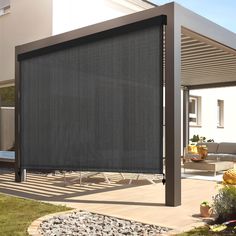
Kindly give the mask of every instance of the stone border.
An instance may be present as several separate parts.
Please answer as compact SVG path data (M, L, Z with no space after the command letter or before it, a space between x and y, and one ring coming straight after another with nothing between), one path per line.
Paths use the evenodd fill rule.
M72 209L74 210L63 211L50 214L43 216L33 221L30 226L29 226L27 231L30 236L42 236L42 234L40 234L38 229L40 225L43 221L53 217L56 216L58 216L71 213L76 211L76 209Z
M65 215L74 212L81 211L78 209L73 209L71 210L59 212L54 213L43 216L33 221L30 226L29 226L27 231L29 235L30 236L43 236L39 231L39 227L41 223L45 220L47 220L55 216ZM175 235L178 233L179 233L183 232L175 229L173 229L168 232L164 234L159 234L159 236ZM131 219L122 218L114 216L111 216L116 218L125 220L129 220ZM89 212L96 214L104 215L106 214L97 213L90 211ZM195 225L196 227L204 225L202 223L198 225L196 223ZM147 223L141 222L136 220L134 220L134 221L145 224L149 224ZM195 226L191 226L191 229L190 226L187 230L190 230ZM167 227L168 229L168 226L164 226L162 227ZM110 215L105 215L109 217ZM81 210L84 211L86 210ZM186 231L186 229L184 230L185 231Z

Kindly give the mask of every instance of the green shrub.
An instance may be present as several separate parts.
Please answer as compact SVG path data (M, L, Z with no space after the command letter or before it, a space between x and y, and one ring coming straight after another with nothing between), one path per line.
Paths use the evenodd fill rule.
M9 86L11 87L6 87L0 88L0 94L1 102L1 106L6 107L14 107L15 105L15 87L13 86Z
M189 140L192 142L199 142L200 140L200 139L199 135L193 135L193 137ZM205 141L205 139L207 138L203 137L203 141Z
M193 135L193 137L189 140L193 143L202 142L214 142L214 139L206 139L206 137L197 135Z
M214 197L213 198L213 208L215 212L217 217L216 222L221 223L230 220L236 219L236 187L228 185L225 185L224 187L220 189L218 194Z

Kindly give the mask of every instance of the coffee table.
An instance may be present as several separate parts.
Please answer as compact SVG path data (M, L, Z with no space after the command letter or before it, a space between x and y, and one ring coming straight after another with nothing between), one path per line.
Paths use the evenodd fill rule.
M225 161L211 161L205 160L201 162L192 162L192 161L184 163L183 167L185 173L185 169L189 169L202 171L206 171L213 172L215 177L217 172L227 170L235 167L233 162Z

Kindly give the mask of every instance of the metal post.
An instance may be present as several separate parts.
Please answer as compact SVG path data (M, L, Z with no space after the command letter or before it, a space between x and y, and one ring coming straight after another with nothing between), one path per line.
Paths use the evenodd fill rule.
M177 206L181 205L181 77L181 26L176 22L175 13L175 6L173 3L171 11L171 14L168 14L167 23L165 34L166 55L165 59L166 63L165 70L165 100L166 108L165 112L166 122L166 164L166 191L165 202L167 206Z
M26 176L26 171L23 170L21 165L21 161L20 154L21 153L20 146L20 67L19 63L17 59L17 54L16 52L15 61L15 181L18 182L24 181L26 179L25 174Z

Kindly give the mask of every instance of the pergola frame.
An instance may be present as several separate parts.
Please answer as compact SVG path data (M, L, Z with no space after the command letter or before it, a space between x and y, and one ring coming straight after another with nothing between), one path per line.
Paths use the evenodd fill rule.
M236 35L202 17L186 9L175 3L170 3L165 5L140 12L80 29L27 44L22 46L16 47L16 63L15 67L16 75L16 108L15 112L16 124L15 122L16 130L15 136L16 138L16 181L20 182L23 178L23 173L19 172L20 161L19 138L19 99L19 63L17 59L31 52L36 53L40 49L55 45L75 39L79 36L81 37L93 33L100 32L131 23L161 15L167 15L167 24L165 28L165 69L164 73L165 77L165 126L166 140L165 155L166 173L165 202L167 206L177 206L181 205L181 119L181 33L182 29L186 29L210 39L219 44L224 45L223 47L231 51L235 51L236 47ZM200 84L192 86L182 84L184 87L184 123L184 145L188 140L188 99L189 89L209 87L215 84ZM218 83L214 85L219 86L236 85L236 78L235 81Z

